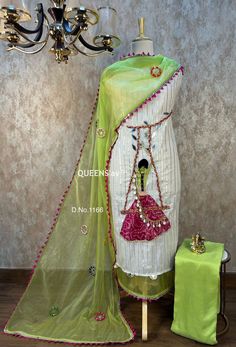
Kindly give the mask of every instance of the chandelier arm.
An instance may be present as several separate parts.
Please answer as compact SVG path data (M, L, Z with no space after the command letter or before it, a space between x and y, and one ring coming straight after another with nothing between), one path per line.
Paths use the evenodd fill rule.
M21 43L16 43L13 45L18 47L25 48L30 48L34 46L34 45L47 43L50 34L49 29L50 24L48 19L46 15L44 17L46 21L47 25L46 25L48 30L46 36L44 40L40 41L41 38L43 33L43 25L40 30L35 37L34 40L32 40L25 35L23 34L15 28L15 31L22 37L27 41L29 42L25 44Z
M19 33L19 32L25 34L34 34L39 32L43 26L44 21L45 17L44 11L43 9L43 5L41 4L37 4L37 17L38 23L37 27L33 30L28 29L22 26L18 23L17 22L9 23Z
M65 36L65 39L64 37L66 43L70 45L72 45L77 41L79 36L83 30L81 29L78 33L73 39L72 41L68 41L67 38L67 36Z
M45 43L46 39L45 39L41 41L40 40L42 36L43 30L43 28L39 31L34 40L31 39L27 36L21 32L16 28L15 27L15 31L23 38L29 43L34 45L38 44L42 44ZM17 44L18 43L14 44L17 45ZM19 45L21 45L20 43Z
M81 36L83 35L79 35L79 39L82 44L87 48L94 51L102 51L106 50L110 52L114 51L113 50L113 48L111 47L100 47L94 46L85 41L85 39Z
M46 41L45 43L43 43L41 47L38 49L34 51L25 51L24 49L14 46L9 47L8 46L7 51L10 51L15 50L25 54L34 54L38 53L44 48L47 43Z
M42 44L48 41L43 40L45 41L40 41L41 38L43 33L43 29L41 29L35 37L36 38L32 41L34 42L24 43L26 44L22 43L15 43L14 46L24 48L30 48L36 45L37 44Z
M108 52L105 50L94 53L88 53L83 51L79 48L78 47L76 44L72 44L72 45L76 50L77 51L83 55L90 57L92 57L97 56L103 54Z

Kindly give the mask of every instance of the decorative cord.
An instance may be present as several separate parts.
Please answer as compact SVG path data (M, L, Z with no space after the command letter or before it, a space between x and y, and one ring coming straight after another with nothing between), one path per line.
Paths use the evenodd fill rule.
M151 162L151 164L153 167L156 177L157 188L159 196L161 208L161 210L167 209L170 207L164 205L160 186L159 174L156 168L152 153L151 146L152 148L152 127L160 125L169 118L172 114L172 112L168 113L163 113L167 115L159 121L152 124L136 126L127 126L128 128L137 129L138 134L137 135L137 148L136 153L134 159L132 172L131 177L129 183L128 190L126 194L125 202L123 210L121 212L122 214L126 214L130 211L127 210L128 198L128 196L131 190L132 181L133 182L137 183L136 181L136 177L135 170L140 149L140 130L143 129L148 129L148 148L147 150L149 154ZM145 213L137 194L137 205L139 206L139 210L144 218L144 220L148 220L148 222L153 222L153 221L149 219ZM137 191L137 186L135 187L136 191Z
M149 128L160 125L172 115L172 111L169 113L163 113L167 116L163 118L159 121L152 124L145 125L135 126L126 126L129 128L138 129L145 128Z
M125 214L127 210L128 196L131 190L132 180L133 182L133 177L135 177L135 170L137 162L138 155L140 150L140 129L138 129L137 140L137 148L136 153L134 159L133 167L131 177L129 183L128 190L126 194L125 204L123 210L120 212L123 214Z
M162 210L164 206L163 205L162 193L161 193L159 177L154 161L151 148L151 140L152 134L151 129L153 128L149 127L148 132L148 139L149 145L148 150L147 148L151 161L151 163L153 167L156 177L157 180L156 180L158 192L161 206L161 208Z

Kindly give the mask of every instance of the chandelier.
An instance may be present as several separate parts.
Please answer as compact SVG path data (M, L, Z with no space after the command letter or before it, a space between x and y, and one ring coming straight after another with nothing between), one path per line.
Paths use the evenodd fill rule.
M23 26L21 22L29 22L32 26L32 17L27 5L27 0L0 0L0 39L8 42L7 51L17 51L29 54L35 54L41 51L51 39L53 44L49 52L54 54L55 58L58 63L63 62L67 63L69 57L79 53L88 56L96 56L103 53L112 53L114 49L120 44L120 38L115 34L116 10L108 6L101 7L96 10L91 9L78 5L79 0L50 0L51 7L48 8L49 18L44 10L43 3L38 3L35 8L36 14L36 22L34 28ZM97 24L97 30L91 44L84 38L84 34L90 27Z

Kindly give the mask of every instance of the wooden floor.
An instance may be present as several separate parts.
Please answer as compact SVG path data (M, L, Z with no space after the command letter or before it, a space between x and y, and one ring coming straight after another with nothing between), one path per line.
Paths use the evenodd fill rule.
M176 335L171 332L170 328L173 309L173 303L170 296L166 296L157 301L154 301L148 304L148 312L149 334L147 342L142 342L141 335L141 302L131 298L123 298L121 302L121 308L124 312L126 318L130 321L137 331L137 335L134 342L128 343L138 346L144 345L147 347L157 346L158 347L181 347L185 346L194 347L203 345ZM24 291L27 281L28 273L19 271L10 271L2 270L0 273L0 326L2 332L4 324ZM228 333L218 339L219 346L226 347L236 347L236 274L227 276L227 295L226 312L230 321L230 329ZM0 334L0 347L33 347L65 346L70 346L67 344L56 343L50 344L46 342L34 340L20 339L16 337Z

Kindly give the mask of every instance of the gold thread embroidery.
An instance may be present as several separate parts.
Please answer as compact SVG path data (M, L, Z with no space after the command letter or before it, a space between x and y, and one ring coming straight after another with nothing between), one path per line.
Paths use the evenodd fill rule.
M106 132L104 128L98 128L96 132L97 136L100 138L104 138L106 134Z

